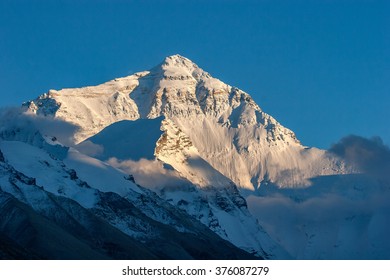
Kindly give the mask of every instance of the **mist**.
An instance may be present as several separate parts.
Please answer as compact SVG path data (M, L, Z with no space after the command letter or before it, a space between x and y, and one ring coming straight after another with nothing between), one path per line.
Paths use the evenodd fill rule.
M75 145L74 136L77 131L78 131L79 127L68 122L48 116L44 116L27 113L22 108L10 107L8 108L0 108L0 132L4 138L13 134L16 139L30 138L39 131L42 136L54 137L63 145L71 147Z
M153 189L161 189L166 187L170 187L172 188L185 186L191 184L185 179L180 177L180 175L174 169L167 166L162 162L158 160L150 160L142 158L138 161L128 160L124 160L122 161L115 158L110 158L108 161L109 164L128 173L133 175L137 184L140 184L141 186Z

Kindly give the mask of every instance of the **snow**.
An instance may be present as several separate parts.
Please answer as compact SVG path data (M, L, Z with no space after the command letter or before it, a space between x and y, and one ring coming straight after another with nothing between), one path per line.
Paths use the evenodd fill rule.
M52 90L26 105L33 112L39 114L45 106L53 106L50 110L46 109L45 112L49 112L57 118L61 120L65 120L82 128L84 128L75 135L76 142L80 142L86 138L95 134L100 131L109 124L122 120L128 119L133 120L139 117L137 106L131 98L129 98L129 94L134 88L138 86L138 79L148 73L142 72L128 77L113 80L101 85L88 87L77 89L65 89L57 91ZM56 102L42 102L45 100L50 100Z
M82 188L74 181L70 179L70 175L64 170L64 166L58 161L53 159L42 149L17 141L0 141L0 148L8 162L18 171L32 178L36 178L36 184L43 187L45 190L54 194L64 196L72 199L76 201L86 208L92 208L96 202L96 192L92 189Z
M64 161L66 167L59 161L54 159L42 149L17 141L0 141L0 148L8 162L17 170L32 178L35 178L37 185L42 186L47 191L59 195L65 196L78 202L83 206L87 208L92 208L96 201L96 194L95 189L105 192L114 192L119 194L125 196L132 192L142 193L142 191L133 183L125 179L126 174L119 170L111 166L96 159L84 155L71 148L67 157ZM91 188L80 187L75 181L70 179L70 175L65 168L71 169L75 170L78 178L88 183Z

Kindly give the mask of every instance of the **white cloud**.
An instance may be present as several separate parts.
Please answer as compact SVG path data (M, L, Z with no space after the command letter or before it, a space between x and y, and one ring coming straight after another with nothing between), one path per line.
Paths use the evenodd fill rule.
M77 150L86 155L93 157L97 156L102 155L104 151L104 147L101 145L96 144L88 140L82 142L77 145Z
M142 158L137 161L127 160L121 161L115 158L110 158L108 161L109 164L124 171L129 174L133 175L135 179L136 183L144 187L155 189L156 188L160 189L163 188L173 188L182 187L191 183L184 178L180 177L179 173L169 166L165 165L163 162L156 160L150 160Z
M0 109L0 131L3 135L12 132L23 133L18 137L29 137L38 131L44 136L44 135L55 137L63 144L67 146L74 146L74 134L78 131L79 127L71 123L58 119L56 119L50 116L43 116L26 113L23 109L10 107L12 108L4 108Z

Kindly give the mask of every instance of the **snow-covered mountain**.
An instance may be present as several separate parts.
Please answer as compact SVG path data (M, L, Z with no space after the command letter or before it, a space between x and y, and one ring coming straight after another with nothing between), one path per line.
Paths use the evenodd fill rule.
M335 244L341 248L340 254L316 254L316 250L324 250L321 224L312 225L311 217L299 224L288 214L286 224L278 215L278 209L267 207L266 201L273 201L282 194L296 203L331 190L343 195L355 186L356 181L344 188L339 186L344 179L333 181L327 178L342 178L355 170L338 157L323 150L303 146L291 130L284 127L260 108L248 94L213 77L188 59L174 54L152 69L96 86L72 89L52 90L25 104L21 113L2 114L0 141L1 158L0 198L8 208L1 211L21 211L29 217L34 214L34 221L26 219L34 231L40 231L36 224L44 220L54 224L76 246L88 246L89 250L82 258L137 258L121 243L134 244L144 258L249 258L253 257L279 259L298 258L345 257L348 252L339 238L329 238L328 247ZM0 225L0 239L3 235L5 244L13 244L17 252L34 257L55 258L55 253L47 248L28 246L27 252L22 250L27 243L15 242L23 237L14 238L14 228L23 227L9 219ZM95 235L99 226L120 237L108 239L104 234L97 235L100 243L91 243L88 236ZM339 229L343 219L338 219L336 224L332 224L332 234ZM309 245L300 237L314 234L319 237L310 239ZM74 253L65 251L59 258L72 258ZM380 235L388 229L379 228L375 233ZM290 230L296 242L288 237ZM381 251L374 256L387 256ZM298 250L298 244L308 249ZM262 209L269 210L262 215ZM83 231L82 238L77 235Z
M79 143L96 134L106 127L121 120L153 119L163 116L181 132L180 137L187 139L203 159L207 161L212 167L231 180L239 187L253 190L270 181L280 186L300 186L307 183L306 179L319 175L337 174L346 172L342 162L327 155L324 151L302 146L292 131L282 126L274 118L262 111L249 95L237 88L228 85L213 77L188 59L177 54L166 58L161 64L148 71L142 72L123 78L119 78L97 86L74 89L52 90L36 99L25 104L29 112L41 115L48 115L75 124L79 129L74 140Z

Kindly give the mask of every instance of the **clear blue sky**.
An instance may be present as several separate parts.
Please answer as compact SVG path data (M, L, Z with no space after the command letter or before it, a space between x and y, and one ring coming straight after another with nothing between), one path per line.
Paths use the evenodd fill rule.
M305 145L326 148L343 136L353 133L364 136L381 136L386 143L390 145L390 1L334 0L302 1L298 0L290 1L236 1L232 0L216 1L172 1L80 0L68 1L0 0L0 106L18 105L52 88L77 87L96 84L137 71L149 69L162 61L165 56L178 53L187 57L214 76L251 94L262 109L293 130Z

